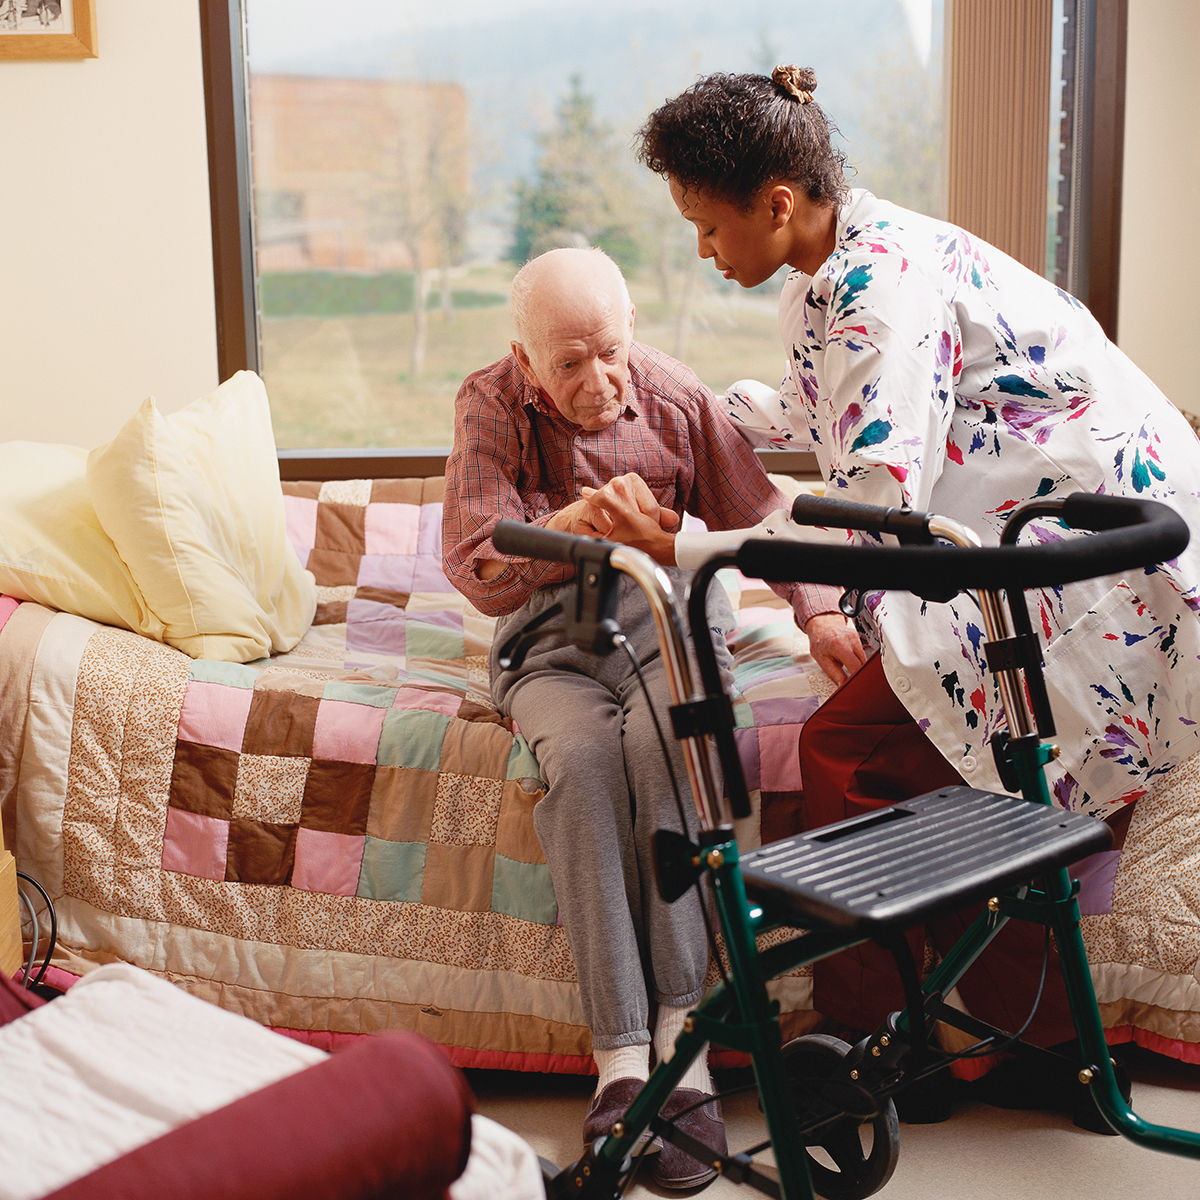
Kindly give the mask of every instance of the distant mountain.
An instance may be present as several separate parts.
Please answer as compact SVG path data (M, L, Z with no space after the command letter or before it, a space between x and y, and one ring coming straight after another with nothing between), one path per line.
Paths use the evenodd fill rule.
M253 70L318 75L456 80L467 88L476 125L506 143L502 162L493 168L503 177L526 173L534 153L532 133L547 124L572 75L580 74L584 89L597 97L598 113L620 130L632 130L653 107L711 70L761 71L781 61L816 67L820 83L818 98L850 139L857 125L864 82L885 50L912 50L900 0L741 0L737 3L708 0L617 0L612 4L517 3L511 16L497 18L500 0L479 9L488 15L472 19L460 4L439 19L423 0L419 19L412 4L393 3L394 29L385 32L379 15L368 36L358 38L347 27L325 19L305 46L292 27L302 6L277 8L250 0L251 65ZM277 31L268 22L273 10L279 13Z

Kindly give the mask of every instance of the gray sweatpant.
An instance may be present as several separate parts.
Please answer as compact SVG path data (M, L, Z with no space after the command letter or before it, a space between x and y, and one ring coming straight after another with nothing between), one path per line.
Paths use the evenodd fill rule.
M691 890L673 905L664 904L655 887L650 838L656 828L681 829L669 777L643 692L627 655L620 648L601 658L566 643L561 618L551 619L518 672L500 670L495 656L507 636L557 597L539 592L522 609L498 623L491 663L492 692L498 706L517 723L537 757L548 791L534 811L535 828L548 863L577 970L584 1014L597 1050L649 1042L650 996L659 1004L682 1007L700 1001L709 954L698 896ZM640 657L681 791L688 833L694 833L697 822L680 746L671 731L666 673L648 606L639 588L623 575L618 621ZM709 615L719 655L729 664L723 635L733 624L725 592L716 585ZM676 588L687 573L671 571Z

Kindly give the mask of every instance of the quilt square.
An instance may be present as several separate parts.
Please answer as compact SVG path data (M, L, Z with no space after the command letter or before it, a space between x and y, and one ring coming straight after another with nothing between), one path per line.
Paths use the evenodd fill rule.
M513 740L506 767L506 778L510 780L529 779L541 782L540 767L525 738L513 727Z
M391 709L387 711L378 747L377 762L382 765L437 771L441 768L442 747L451 718L445 714L418 710Z
M494 863L492 910L518 919L546 925L553 925L557 922L558 909L548 866L510 860L497 852Z
M360 565L360 555L320 548L314 548L309 552L305 565L314 576L318 586L328 587L351 586L357 585Z
M397 689L392 707L396 709L417 709L442 713L448 716L458 716L463 702L459 694L433 689L407 686Z
M500 780L506 777L511 755L512 736L502 724L487 722L471 722L459 720L451 722L444 737L440 766L443 771L482 776Z
M755 699L750 701L754 725L758 727L788 724L798 732L804 721L815 712L820 703L819 697L813 696L808 698L780 697L770 697L763 699Z
M465 653L465 644L461 615L454 613L433 614L428 612L419 619L409 617L406 627L406 654L416 657L450 660L463 658Z
M761 788L761 763L758 738L758 730L754 728L735 729L734 736L744 774L747 789L753 790Z
M415 478L376 478L371 481L369 504L401 504L419 506L425 502L430 483L427 479Z
M385 708L335 699L324 699L319 706L313 736L313 758L375 765L378 744L386 712Z
M453 585L448 579L441 567L440 547L434 552L421 552L414 561L411 591L429 593L457 593Z
M331 503L323 496L318 506L313 545L314 550L333 551L347 555L361 554L364 547L365 508L361 505L349 503Z
M434 843L465 845L494 845L503 789L502 781L455 774L444 771L439 776L430 832L430 841Z
M324 504L363 509L370 502L373 486L371 479L355 479L351 480L328 480L321 483L319 494L320 501Z
M362 599L357 595L346 607L346 644L348 652L362 652L384 654L402 657L406 654L406 616L404 610L392 604Z
M235 818L260 821L272 824L297 824L300 819L303 799L311 759L265 755L242 755L239 762L232 814Z
M284 495L284 507L287 538L303 559L315 544L318 503L316 496Z
M294 863L296 835L296 827L291 825L277 825L263 822L235 819L230 822L225 872L225 881L253 884L284 886L289 883Z
M169 807L227 821L232 815L237 779L239 755L231 751L183 741L176 743L169 794Z
M241 748L244 753L257 753L281 756L311 757L313 750L313 737L320 700L316 697L283 690L259 689L254 691Z
M441 501L428 500L421 506L417 553L424 558L440 565L442 554L442 519L444 506Z
M419 903L421 898L426 850L424 842L403 842L383 841L366 836L357 896L374 900Z
M421 895L421 904L461 912L491 912L494 850L491 846L447 846L432 842L427 848Z
M373 587L356 587L350 599L358 599L372 601L376 603L389 605L395 608L406 610L412 594Z
M411 593L415 590L414 581L416 558L412 556L392 555L363 555L358 565L355 581L360 588L375 588L397 593Z
M226 686L222 683L191 679L187 684L180 713L178 736L185 741L236 751L242 748L246 725L254 693L252 689Z
M505 782L503 788L496 833L496 853L514 861L525 863L544 863L544 856L534 828L533 819L533 809L544 793L540 790L532 794L528 793L516 782Z
M196 659L191 662L188 674L189 680L200 681L247 689L255 687L260 676L260 668L254 665L213 660Z
M367 555L381 555L388 554L413 555L417 553L418 531L421 509L415 504L373 502L365 510L364 539L364 550Z
M355 836L302 827L297 830L291 886L298 889L335 895L353 896L357 892L365 845L365 835Z
M799 748L799 728L794 725L769 725L757 730L760 755L760 787L765 791L785 791L797 789L800 785Z
M433 810L437 795L438 771L381 765L375 770L366 831L370 838L392 842L428 842Z
M386 709L393 705L397 689L391 685L391 681L382 679L378 682L372 682L369 678L360 684L343 680L326 683L322 690L322 698L326 700L337 700L359 705L367 705Z
M228 821L174 808L167 809L163 841L162 869L206 879L223 880L225 876L229 827Z
M1121 855L1121 850L1100 851L1068 868L1069 873L1079 881L1078 904L1083 915L1102 915L1111 913L1117 872Z
M348 601L343 599L336 599L327 601L318 601L312 625L344 625L347 619Z
M365 835L375 772L375 765L313 759L305 783L300 824L310 829L356 836Z

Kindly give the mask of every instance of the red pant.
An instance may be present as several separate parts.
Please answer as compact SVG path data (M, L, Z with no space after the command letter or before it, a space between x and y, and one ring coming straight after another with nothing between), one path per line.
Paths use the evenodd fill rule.
M964 782L917 726L888 685L877 654L805 723L799 746L805 829L816 828L945 786ZM971 1014L1006 1031L1014 1031L1025 1022L1036 994L1043 959L1044 927L1015 919L1009 921L960 982L958 990ZM893 956L869 941L814 964L814 1005L820 1013L853 1029L871 1031L891 1012L904 1007L903 993ZM1032 1043L1048 1047L1072 1038L1075 1032L1054 948L1037 1012L1024 1037ZM926 931L936 948L944 954L981 908L977 906L938 919L927 928L908 932L918 968L923 958Z

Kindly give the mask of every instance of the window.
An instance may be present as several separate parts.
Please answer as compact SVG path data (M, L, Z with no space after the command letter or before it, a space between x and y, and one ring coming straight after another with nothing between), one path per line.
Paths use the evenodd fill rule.
M951 64L948 91L980 76L970 56L994 57L991 0L955 0L948 57L943 55L943 0L884 0L780 6L757 0L736 6L704 0L631 0L627 7L568 5L540 0L468 0L446 7L406 0L369 0L344 8L306 0L202 0L208 70L222 376L245 364L260 370L269 385L278 444L299 455L340 447L402 447L436 456L452 442L452 400L465 374L505 354L511 336L506 307L508 281L524 257L556 244L599 243L623 265L638 309L636 336L688 362L714 391L748 375L775 382L783 369L775 315L778 280L746 294L696 258L690 228L679 219L663 184L633 162L630 137L653 106L710 70L768 70L780 60L816 67L820 102L840 127L854 185L965 224L963 197L997 191L995 175L951 187L964 147L978 144L987 98L960 102L947 156L942 145L942 58ZM1072 65L1044 44L1077 45L1060 33L1065 11L1117 8L1123 0L1018 0L1045 24L1035 73L1052 57L1065 93ZM1034 205L1054 245L1060 235L1053 184L1064 149L1056 145L1042 156ZM1073 109L1072 137L1087 113ZM1043 233L1037 253L1050 270Z

